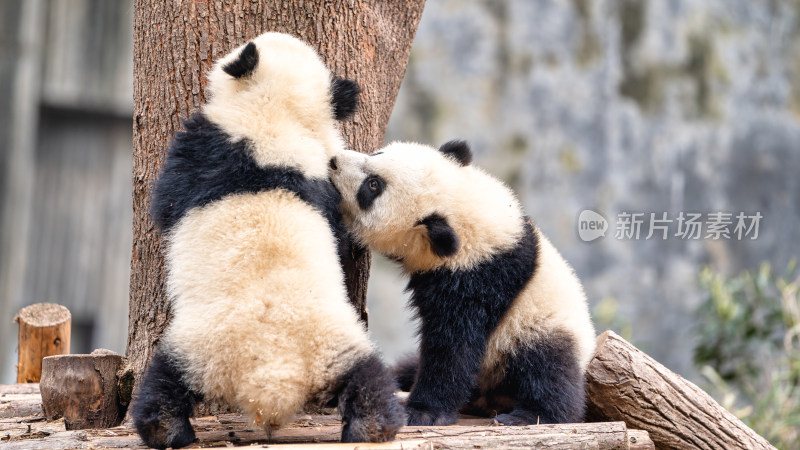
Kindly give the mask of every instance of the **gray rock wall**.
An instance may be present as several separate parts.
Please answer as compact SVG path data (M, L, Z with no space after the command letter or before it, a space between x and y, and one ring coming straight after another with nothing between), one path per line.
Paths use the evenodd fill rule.
M618 300L620 320L632 322L633 340L648 353L680 373L691 377L692 312L703 299L696 277L704 263L731 274L768 260L780 269L800 253L800 77L800 3L793 1L712 0L572 0L431 0L427 3L386 140L415 140L438 145L454 137L470 140L478 163L512 185L531 216L576 269L593 305L607 297ZM396 319L403 312L402 283L389 262L377 261L370 287L371 329L389 359L413 347L409 324ZM738 213L761 214L758 239L683 239L676 237L677 221L670 224L668 240L647 239L650 212L676 219L679 213L732 213L732 232ZM587 207L601 213L610 221L607 235L589 244L578 239L577 215ZM645 212L640 239L614 239L618 214Z

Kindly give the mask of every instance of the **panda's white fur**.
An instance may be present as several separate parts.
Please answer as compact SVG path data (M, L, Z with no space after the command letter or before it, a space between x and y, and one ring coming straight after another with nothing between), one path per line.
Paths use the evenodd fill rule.
M223 68L236 59L247 44L241 46L219 60L208 76L208 91L211 97L203 109L204 114L228 133L232 140L248 139L253 145L253 156L259 165L293 167L301 170L306 176L314 178L327 178L327 160L333 153L344 148L339 126L331 112L331 81L330 72L313 49L302 41L282 33L265 33L251 41L260 49L257 69L245 80L233 80Z
M152 214L166 238L166 283L173 315L142 382L132 410L137 429L148 446L175 447L190 444L195 437L188 420L198 397L223 401L241 409L268 431L283 424L309 402L323 402L339 395L344 424L343 441L390 440L402 423L402 412L393 396L394 381L373 347L347 295L340 263L346 238L338 209L339 195L327 177L328 156L344 149L337 119L353 113L358 89L354 83L333 77L312 48L287 34L267 33L238 48L219 61L208 76L210 99L200 112L184 123L186 130L176 136L154 191Z
M191 388L208 396L223 399L241 407L259 424L282 425L309 400L309 394L319 392L346 373L354 361L372 352L372 346L348 301L332 235L324 218L312 207L286 191L277 190L258 194L241 194L189 212L169 237L168 268L168 292L173 301L174 318L160 345L181 355L187 382Z
M414 361L400 370L401 384L407 387L416 379L407 407L409 424L451 423L455 412L471 396L472 406L492 410L492 396L515 399L514 412L497 417L502 424L582 420L584 408L583 373L592 356L595 344L595 334L583 288L570 266L542 233L525 218L520 205L510 188L471 163L471 154L465 142L450 142L440 150L414 143L393 143L369 156L349 151L337 154L331 162L331 178L342 195L342 212L355 238L374 250L399 261L411 278L412 303L421 319L421 366ZM538 409L524 404L512 393L517 386L507 386L511 364L520 358L545 359L544 354L557 360L536 362L528 371L541 373L539 383L563 394L560 400L538 392L529 393L539 405ZM486 325L479 319L495 300L481 298L483 286L461 288L482 274L494 274L486 280L474 283L493 283L495 278L503 276L506 261L531 266L530 271L511 276L506 286L495 286L485 292L513 297L488 314L489 334L472 330ZM488 302L486 308L456 303L461 292L471 302ZM508 256L526 246L533 248L528 256ZM549 363L565 374L542 372ZM425 374L426 366L441 372L438 376ZM434 386L438 380L456 387ZM513 294L504 290L516 282ZM549 377L566 378L551 384ZM461 383L444 380L465 378ZM440 365L428 359L445 360ZM451 303L438 307L436 303Z
M537 228L536 232L539 246L537 270L516 299L510 306L508 311L492 334L487 345L483 368L485 372L489 373L494 363L501 360L504 355L512 354L520 341L534 341L539 336L546 336L555 325L573 333L577 346L577 357L581 368L585 370L594 354L596 339L595 329L592 323L584 291L572 268L544 235Z
M523 226L517 219L520 215L520 205L512 193L500 182L474 166L461 167L444 159L443 155L421 144L407 143L393 143L378 152L383 154L374 157L349 151L336 157L342 169L331 173L332 179L343 197L342 212L351 230L373 249L381 253L403 257L403 267L410 273L433 269L443 265L450 268L468 268L499 250L509 248L519 239ZM458 233L464 245L457 253L444 260L431 253L426 229L416 224L421 218L440 210L442 206L446 208L449 222ZM384 193L370 210L360 210L355 195L364 178L373 173L379 173L393 189Z

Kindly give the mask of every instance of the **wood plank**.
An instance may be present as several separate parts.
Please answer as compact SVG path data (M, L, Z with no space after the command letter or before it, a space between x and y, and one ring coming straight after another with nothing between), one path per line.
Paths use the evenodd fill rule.
M512 448L525 447L556 449L579 448L598 449L627 448L627 435L624 423L613 423L540 425L521 427L455 425L446 427L404 427L394 442L381 444L339 444L341 424L337 415L302 416L282 429L275 431L269 441L263 430L252 428L246 418L233 414L216 417L203 417L193 420L198 439L190 448L224 448L232 446L266 445L270 448L356 449L379 448L383 449L416 448ZM143 445L130 423L114 428L64 431L63 419L55 422L13 423L0 423L0 436L4 449L69 448L137 448ZM641 433L637 440L644 441Z
M393 442L377 444L343 444L339 442L341 425L339 416L329 409L326 414L298 415L293 422L274 432L269 440L263 430L255 428L248 418L239 414L224 414L191 419L199 440L186 448L227 448L231 446L261 446L279 449L425 449L442 448L465 449L483 448L502 449L506 448L587 449L654 449L646 432L629 431L623 422L543 425L509 427L489 424L491 419L472 416L462 416L457 425L444 427L403 427ZM130 421L113 428L66 431L63 419L47 423L42 417L38 384L0 386L0 402L25 402L38 404L38 415L20 416L0 418L0 446L5 450L88 448L144 448Z
M2 399L2 396L10 394L40 394L40 389L38 383L15 383L17 384L0 385L0 399Z
M0 396L0 418L17 418L33 416L36 417L43 417L42 403L40 394L5 394Z
M14 418L18 419L39 420L43 417L42 404L39 386L39 383L17 383L19 384L0 385L0 419L5 419ZM2 430L2 424L0 424L0 430Z

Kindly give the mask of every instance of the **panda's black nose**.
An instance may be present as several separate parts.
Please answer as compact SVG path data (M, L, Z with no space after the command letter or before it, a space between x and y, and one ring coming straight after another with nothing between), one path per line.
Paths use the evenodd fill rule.
M338 167L336 161L336 157L332 157L329 162L329 168L332 170L338 170Z

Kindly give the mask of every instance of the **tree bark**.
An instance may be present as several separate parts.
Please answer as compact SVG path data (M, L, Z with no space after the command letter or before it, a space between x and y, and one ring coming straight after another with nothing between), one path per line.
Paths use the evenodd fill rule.
M133 206L134 210L127 356L134 375L140 374L169 320L169 310L165 295L161 237L148 215L151 185L159 173L167 145L183 119L199 108L204 101L205 76L216 59L240 44L266 31L277 31L293 34L316 47L334 74L356 80L363 90L359 112L342 128L351 148L368 153L381 145L390 114L404 73L411 45L423 8L424 0L408 0L400 2L356 0L330 2L323 0L288 0L280 2L253 2L245 0L223 0L168 2L136 0L134 4L134 111ZM369 264L369 252L360 252L347 265L346 277L351 300L366 319L365 298Z
M624 421L628 427L647 431L657 448L692 449L772 449L771 445L695 385L671 371L611 331L606 331L598 337L596 352L587 369L588 419L598 421Z
M42 375L42 361L44 357L55 355L61 355L70 353L71 327L71 314L66 307L51 303L40 303L24 307L14 319L19 325L18 349L19 353L17 371L17 383L38 383Z

